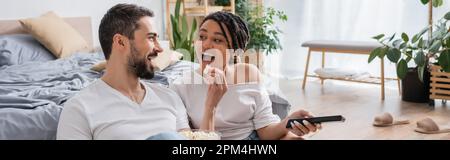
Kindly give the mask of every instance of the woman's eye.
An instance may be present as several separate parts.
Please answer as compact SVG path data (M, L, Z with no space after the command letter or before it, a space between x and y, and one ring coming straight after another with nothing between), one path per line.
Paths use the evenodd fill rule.
M224 42L222 40L218 39L214 39L214 42L219 43Z
M201 40L205 40L207 38L205 36L201 36L200 34L199 39Z

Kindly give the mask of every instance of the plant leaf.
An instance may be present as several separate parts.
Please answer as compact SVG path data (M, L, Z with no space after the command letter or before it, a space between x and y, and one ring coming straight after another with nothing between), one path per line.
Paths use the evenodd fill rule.
M389 42L393 40L395 38L396 34L395 32L389 40Z
M179 38L178 30L178 26L177 21L176 21L174 16L172 15L170 15L172 27L172 37L174 37L170 40L172 40L172 47L175 47L171 49L177 49L176 46L177 46L177 42Z
M401 35L404 42L408 42L409 40L409 38L407 34L406 33L402 33L402 35Z
M193 41L193 37L195 32L196 32L197 28L197 23L196 19L193 19L193 22L191 28L192 26L189 38L192 42Z
M401 59L397 65L397 74L398 78L403 79L406 75L408 67L406 62L403 58L402 61Z
M433 0L433 5L432 3L433 7L435 7L436 8L442 6L443 2L443 0Z
M396 48L390 48L387 52L387 57L391 62L396 63L397 63L401 56L401 52Z
M419 39L419 36L418 35L414 35L412 39L412 43L416 43Z
M382 47L379 47L375 49L370 53L368 60L368 63L371 63L375 58L376 57L377 57L382 49Z
M436 8L436 6L437 8L439 4L438 0L433 0L432 2L432 6Z
M427 5L425 4L429 3L429 0L421 0L422 4Z
M424 34L428 31L429 27L426 27L423 29L417 34L413 36L412 43L414 43L418 41L423 35Z
M175 13L174 11L175 15L175 19L176 17L178 19L180 15L180 10L181 0L177 0L176 2L175 9Z
M446 32L448 33L442 38L445 39L449 39L450 37L450 32Z
M402 43L399 47L399 49L404 49L407 45L407 43L403 42L405 43Z
M188 32L189 30L188 31L188 26L186 16L181 16L182 24L181 33L180 31L181 38L182 40L186 40L187 39L189 34Z
M388 47L383 47L380 51L378 55L379 58L384 58L384 57L389 49Z
M418 75L419 79L423 84L423 79L425 67L425 65L423 66L419 66L418 69Z
M442 45L442 42L440 40L436 40L431 46L429 50L430 52L435 53L437 52Z
M393 47L398 48L400 48L401 43L402 45L403 40L402 39L398 39L396 40L392 43Z
M446 20L450 20L450 12L447 12L444 17Z
M178 32L178 22L174 16L172 15L169 17L171 18L172 30L172 31L177 32Z
M423 38L420 38L419 43L417 45L418 48L424 48L423 43Z
M425 65L425 56L423 51L418 51L415 58L414 57L414 61L417 65L418 66L420 67Z
M442 68L445 72L450 72L450 52L449 50L445 50L447 51L442 52L438 58L438 63Z
M382 34L372 37L374 39L379 40L385 36L385 34Z
M447 39L446 43L446 47L449 48L450 48L450 39Z

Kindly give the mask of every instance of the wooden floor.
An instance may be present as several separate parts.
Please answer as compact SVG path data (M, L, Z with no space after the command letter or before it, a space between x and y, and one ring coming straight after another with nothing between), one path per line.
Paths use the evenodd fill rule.
M345 122L324 123L321 131L307 138L320 140L325 139L336 139L340 140L344 139L357 140L361 139L378 140L382 140L411 139L415 140L430 139L450 139L450 133L430 135L421 134L414 131L417 121L427 117L431 118L442 128L450 128L450 104L444 105L440 101L436 101L435 107L431 107L426 104L403 102L395 85L391 85L391 88L386 88L386 98L383 102L380 98L380 86L378 85L351 83L353 82L334 81L330 80L325 82L322 87L318 79L312 78L307 83L304 92L301 88L301 80L279 80L281 90L293 105L292 111L299 109L304 109L312 112L317 116L338 115L342 115L346 118ZM374 117L385 112L390 112L394 117L394 119L409 119L412 124L382 128L374 127L372 125Z

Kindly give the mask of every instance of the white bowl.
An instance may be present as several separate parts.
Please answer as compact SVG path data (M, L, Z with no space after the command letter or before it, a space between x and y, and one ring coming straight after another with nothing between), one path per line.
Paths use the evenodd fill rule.
M213 131L204 130L196 129L190 129L192 130L180 131L179 134L185 137L190 140L219 140L221 139L221 135L219 132Z

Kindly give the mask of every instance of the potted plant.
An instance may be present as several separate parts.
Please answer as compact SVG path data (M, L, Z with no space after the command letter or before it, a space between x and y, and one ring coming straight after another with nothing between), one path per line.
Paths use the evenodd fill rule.
M373 50L370 55L368 61L369 63L377 57L382 58L386 58L397 65L397 74L398 78L402 79L402 99L406 101L417 102L429 102L430 76L430 64L440 65L445 72L450 72L450 36L449 29L446 24L450 19L450 11L441 19L438 22L435 26L429 25L411 38L406 33L402 33L398 39L395 33L393 36L385 37L384 33L373 37L383 46ZM437 0L433 1L425 0L420 0L424 3L437 7L442 5L442 1ZM414 61L415 67L409 68L407 64L411 61ZM424 35L429 32L428 36Z
M275 10L274 8L265 8L261 6L253 6L249 1L245 0L236 0L236 14L243 18L248 24L250 35L250 41L247 48L251 50L245 54L242 59L249 64L249 60L244 57L248 57L251 59L256 60L256 64L252 63L260 68L263 64L263 53L270 54L282 48L278 35L283 32L275 26L275 22L276 18L283 22L287 21L287 15L282 11Z
M181 0L177 0L176 2L174 15L170 14L172 29L172 37L170 38L171 44L171 49L176 50L179 52L183 54L183 59L187 61L192 61L193 63L195 59L194 57L195 53L193 41L194 39L194 33L196 32L197 28L197 22L194 18L191 28L189 29L186 15L182 15L180 10Z

